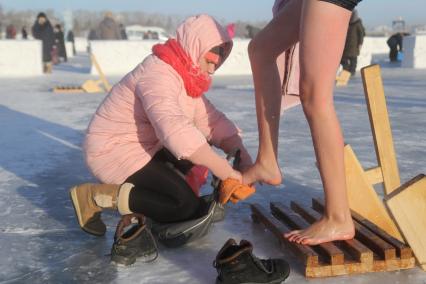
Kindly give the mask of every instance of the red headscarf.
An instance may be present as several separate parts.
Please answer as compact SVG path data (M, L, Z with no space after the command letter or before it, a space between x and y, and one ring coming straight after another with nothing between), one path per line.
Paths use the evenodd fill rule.
M163 61L171 66L180 76L184 82L185 88L188 95L195 98L202 96L209 88L211 84L211 77L206 73L202 72L199 66L192 61L190 57L175 39L169 39L166 43L153 45L152 52Z

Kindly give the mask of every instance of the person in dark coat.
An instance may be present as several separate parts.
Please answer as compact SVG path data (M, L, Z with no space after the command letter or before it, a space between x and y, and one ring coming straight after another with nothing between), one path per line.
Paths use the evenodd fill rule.
M121 24L119 25L120 29L120 33L121 37L122 40L126 40L128 39L127 34L125 28L123 24Z
M97 34L98 39L103 40L118 40L122 39L121 36L120 29L116 21L115 21L111 12L107 12L104 18L100 23L98 27Z
M28 39L28 35L26 27L24 27L26 26L22 27L21 31L22 39Z
M90 29L88 35L87 39L90 41L91 40L95 40L99 39L97 33L95 29Z
M72 30L69 30L67 34L67 41L72 43L72 47L73 55L77 54L76 53L75 42L74 34Z
M409 34L405 34L401 32L400 32L393 34L387 41L387 45L389 46L390 50L389 54L389 58L391 62L395 62L398 61L398 52L402 52L403 48L403 36Z
M64 61L67 62L67 56L64 39L64 33L63 33L61 25L57 24L56 24L54 29L55 39L55 44L57 49L57 53L59 58L63 58Z
M246 27L247 33L247 37L251 39L255 38L254 37L261 29L251 25L247 25Z
M51 73L52 67L52 51L55 41L54 33L52 26L45 13L42 12L37 15L36 21L32 27L32 33L34 38L42 41L42 58L44 65L44 73Z
M346 40L344 50L342 56L341 62L343 69L350 72L352 76L356 74L357 60L358 55L359 57L361 47L363 43L363 41L365 34L365 30L361 20L358 15L357 11L353 10L350 20L348 28Z

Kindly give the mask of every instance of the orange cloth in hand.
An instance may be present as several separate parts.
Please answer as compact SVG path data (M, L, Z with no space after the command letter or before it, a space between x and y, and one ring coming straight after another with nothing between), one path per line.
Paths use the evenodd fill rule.
M245 185L240 183L238 180L229 178L223 181L222 181L219 192L219 201L222 205L230 201L235 204L239 201L243 200L255 193L255 188L252 186Z

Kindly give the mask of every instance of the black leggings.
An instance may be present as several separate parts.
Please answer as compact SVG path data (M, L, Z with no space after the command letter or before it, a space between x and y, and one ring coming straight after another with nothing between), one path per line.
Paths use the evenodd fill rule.
M351 11L353 11L353 10L360 1L361 3L361 0L319 0L322 1L332 3L339 6Z
M205 208L205 202L194 194L191 188L182 177L192 168L193 164L186 160L177 160L167 149L163 149L156 153L149 163L129 177L125 181L134 185L129 194L129 209L133 212L142 214L157 222L177 222L192 219L198 217L200 212ZM177 173L177 169L181 174Z

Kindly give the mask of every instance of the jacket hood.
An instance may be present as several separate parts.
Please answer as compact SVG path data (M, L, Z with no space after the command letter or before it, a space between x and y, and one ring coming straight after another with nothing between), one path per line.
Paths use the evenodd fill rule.
M190 56L194 64L198 66L200 59L212 48L226 43L225 47L225 51L222 62L224 62L231 52L232 46L232 40L224 27L223 27L209 15L201 14L202 15L193 16L186 19L177 29L176 34L177 40L182 47Z

